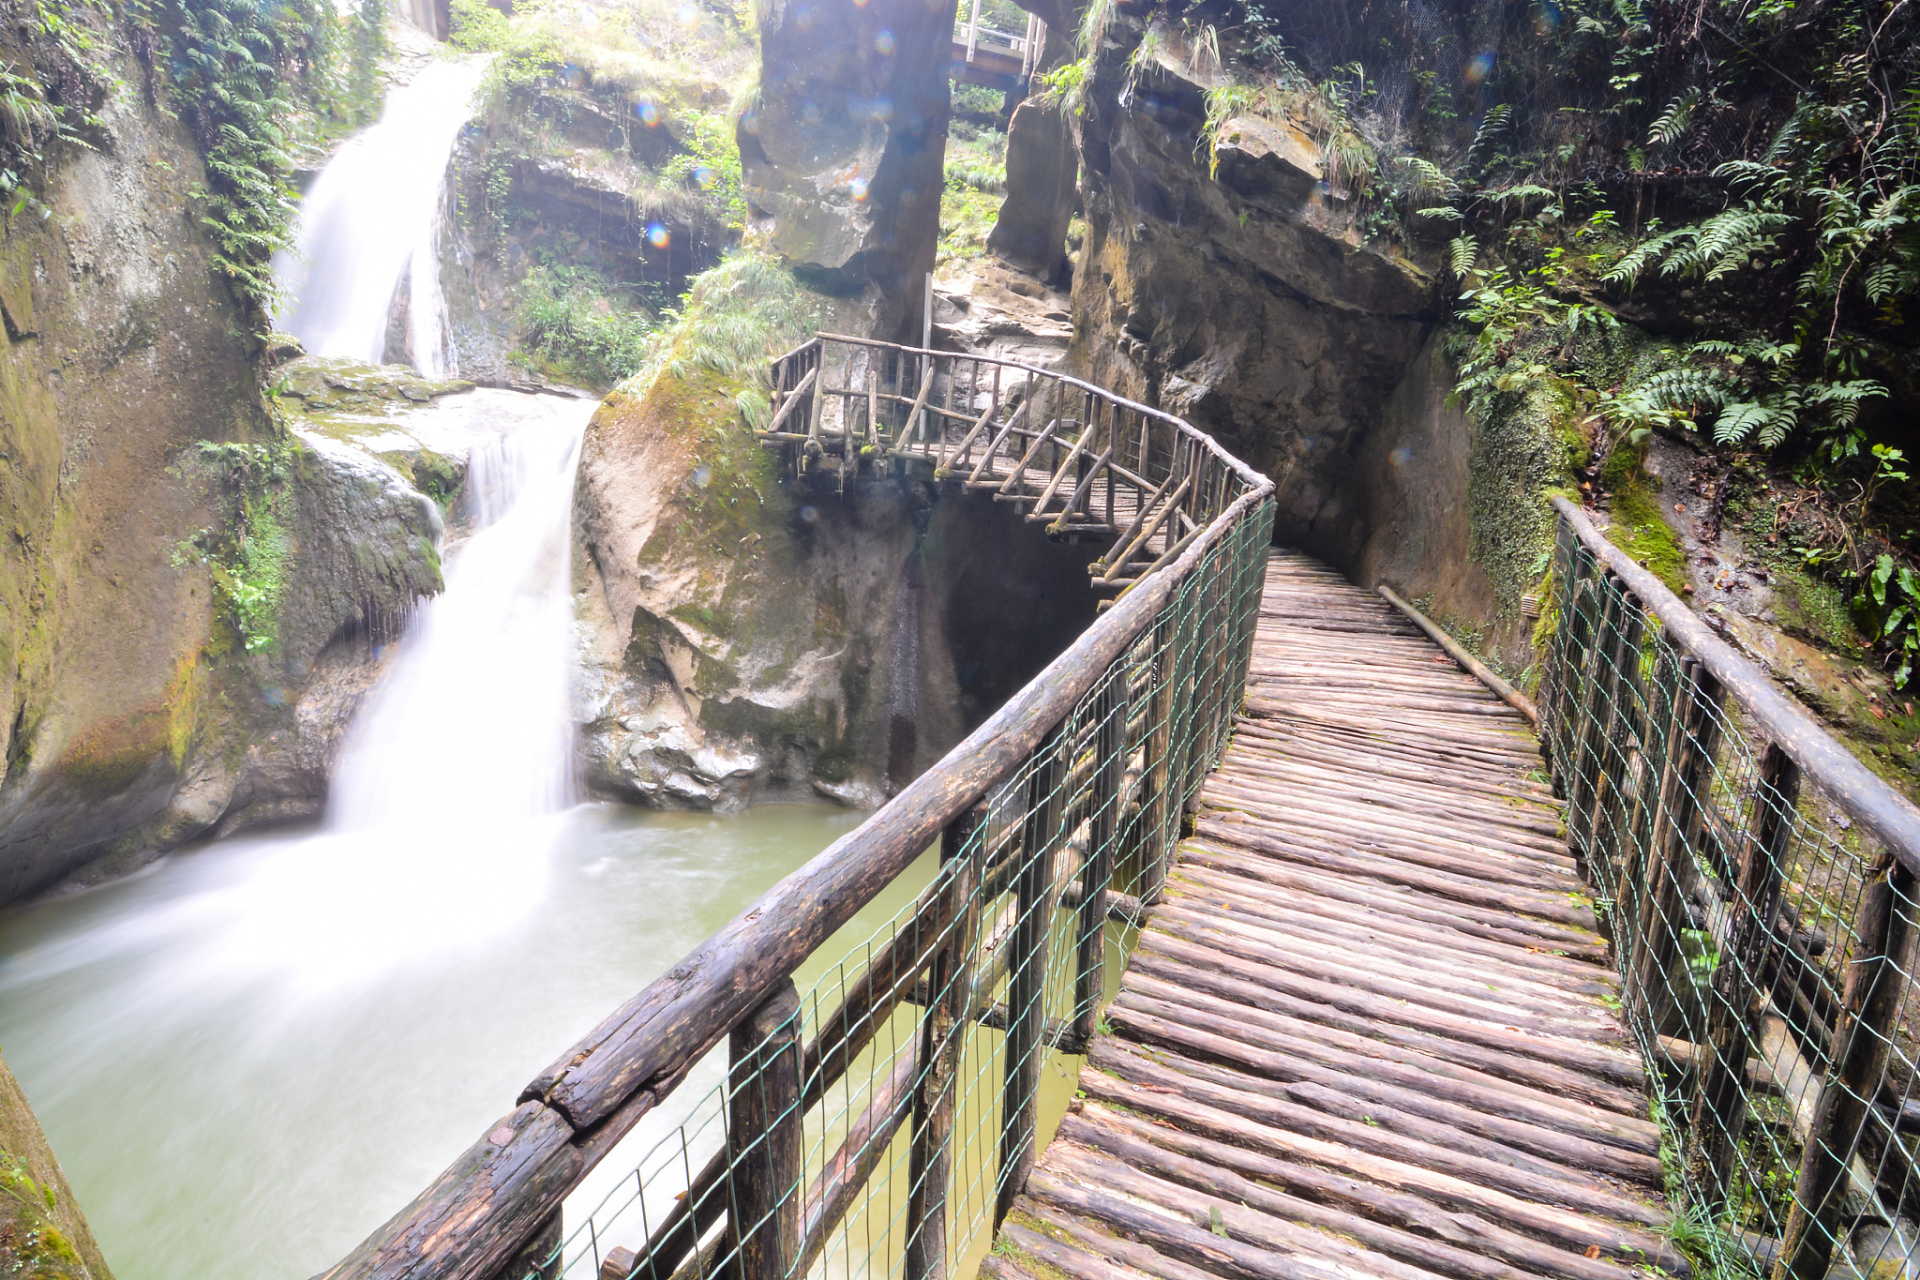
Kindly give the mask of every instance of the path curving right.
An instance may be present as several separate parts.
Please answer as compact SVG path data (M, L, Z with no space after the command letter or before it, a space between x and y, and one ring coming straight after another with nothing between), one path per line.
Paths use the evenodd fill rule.
M981 1269L998 1280L1334 1280L1347 1277L1630 1280L1650 1265L1680 1275L1688 1268L1664 1236L1658 1128L1648 1117L1642 1067L1617 1014L1617 983L1562 830L1531 727L1383 602L1307 557L1276 551L1270 560L1243 713L1222 764L1210 777L1162 902L1150 911L1073 1103Z

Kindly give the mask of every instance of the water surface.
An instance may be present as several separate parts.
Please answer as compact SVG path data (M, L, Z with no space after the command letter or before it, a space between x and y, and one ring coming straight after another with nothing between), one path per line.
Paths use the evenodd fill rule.
M322 834L296 832L184 850L134 878L0 915L0 1043L40 1117L119 1280L262 1280L309 1276L331 1264L421 1189L511 1105L520 1087L579 1036L786 874L859 822L864 814L791 804L720 817L583 806L552 816L548 849L517 883L496 879L479 898L450 883L443 895L407 876L391 881ZM861 916L822 954L839 956L847 940L868 935L910 890L905 884ZM592 1200L619 1171L620 1153L576 1200ZM369 936L355 921L358 904L370 904L381 930ZM688 1101L712 1088L711 1067L682 1087ZM416 929L433 944L414 947L405 935Z

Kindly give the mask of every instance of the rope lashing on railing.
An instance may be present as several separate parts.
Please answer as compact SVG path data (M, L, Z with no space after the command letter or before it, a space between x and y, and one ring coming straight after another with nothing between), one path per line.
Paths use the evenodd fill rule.
M1568 802L1569 842L1585 863L1610 927L1626 1016L1660 1094L1656 1109L1678 1158L1670 1175L1692 1235L1725 1273L1793 1277L1911 1275L1920 1192L1913 988L1920 813L1738 655L1657 578L1608 541L1573 503L1555 499L1554 626L1539 702L1555 786ZM1845 818L1822 820L1820 800Z
M1247 670L1273 513L1272 484L1183 422L1074 379L1010 362L823 337L776 360L769 441L800 475L817 475L837 452L843 487L867 468L931 464L940 475L1015 504L1028 520L1070 537L1129 535L1122 594L1072 645L969 737L863 824L778 885L602 1023L527 1085L516 1108L326 1277L497 1280L562 1274L785 1280L832 1251L844 1267L857 1251L850 1223L877 1211L892 1177L907 1185L909 1209L876 1249L911 1280L945 1276L1016 1191L1038 1143L1037 1089L1046 1055L1088 1039L1104 997L1107 925L1158 894L1187 804L1224 745ZM725 1041L729 1078L641 1157L615 1194L585 1221L562 1231L561 1202ZM857 961L805 992L793 980L830 937L938 845L939 871ZM882 1176L893 1137L910 1135L911 1165ZM1055 437L1066 419L1077 442L1070 452ZM868 372L858 384L843 376L854 361Z

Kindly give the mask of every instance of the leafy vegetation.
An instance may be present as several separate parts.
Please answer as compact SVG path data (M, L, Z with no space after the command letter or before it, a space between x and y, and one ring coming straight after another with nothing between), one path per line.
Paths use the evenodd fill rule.
M279 641L279 614L293 549L289 445L199 441L192 461L215 479L228 510L222 525L201 530L176 550L175 563L204 562L247 654L271 652Z
M663 375L688 383L711 377L724 384L743 422L757 428L769 418L768 360L799 340L817 324L817 300L798 285L791 272L768 251L742 248L697 279L679 309L667 311L639 367L621 388L631 396L644 396Z
M271 308L273 288L269 265L273 253L289 245L293 220L292 153L306 135L325 126L353 127L377 111L378 66L386 51L386 0L364 0L339 14L330 0L292 0L269 8L241 0L159 0L152 9L155 59L166 79L171 104L189 124L207 165L201 219L215 241L214 265L261 316Z
M1005 196L1007 179L1005 164L1006 136L996 127L985 127L957 120L950 127L946 157L936 261L941 265L982 256Z
M655 322L646 311L628 309L614 301L620 292L592 270L548 262L530 271L516 292L522 329L522 348L562 380L607 387L632 375L640 369Z

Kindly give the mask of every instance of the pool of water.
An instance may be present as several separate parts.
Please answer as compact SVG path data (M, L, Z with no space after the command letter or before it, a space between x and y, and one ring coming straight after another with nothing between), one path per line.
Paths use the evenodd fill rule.
M0 914L0 1047L35 1107L118 1280L275 1280L320 1272L407 1202L513 1104L519 1089L571 1043L778 880L859 823L865 815L813 805L769 805L728 816L664 814L591 804L547 818L515 858L431 859L344 834L285 832L182 850L133 878ZM821 950L833 959L878 927L926 881L928 859ZM567 1207L573 1222L621 1175L618 1151ZM711 1062L681 1089L689 1099L711 1089L718 1065Z

